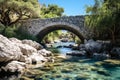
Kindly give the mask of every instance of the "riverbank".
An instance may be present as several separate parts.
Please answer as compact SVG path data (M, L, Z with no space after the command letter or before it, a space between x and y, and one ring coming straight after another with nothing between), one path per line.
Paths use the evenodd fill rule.
M7 38L2 35L0 35L0 79L3 80L7 80L6 77L7 76L13 75L14 74L18 75L19 74L23 74L26 70L26 69L34 67L29 65L34 64L39 64L39 67L41 63L41 67L44 63L48 62L52 62L54 61L52 57L52 53L51 52L46 50L47 49L43 49L43 47L41 45L34 41L30 40L19 40L15 38Z
M109 49L110 48L110 55L112 51L115 55L120 55L119 54L114 52L116 52L116 50L114 51L115 48L108 46L109 44L104 43L93 41L88 41L84 44L81 44L78 51L85 51L85 55L81 56L82 55L72 56L67 56L65 51L72 51L72 49L70 50L71 49L64 50L67 48L63 47L57 49L60 49L61 53L54 54L49 51L48 51L45 49L39 44L33 41L29 40L19 40L15 38L9 38L9 39L1 35L0 36L0 52L1 50L0 59L0 72L1 72L0 76L0 80L13 80L17 79L24 80L82 80L98 80L96 79L105 80L119 80L120 78L119 74L120 72L120 63L119 56L118 57L118 58L114 56L114 57L107 58L107 57L104 58L105 55L102 54L102 51L105 51ZM98 53L96 56L95 53ZM90 54L90 55L87 54L91 53Z

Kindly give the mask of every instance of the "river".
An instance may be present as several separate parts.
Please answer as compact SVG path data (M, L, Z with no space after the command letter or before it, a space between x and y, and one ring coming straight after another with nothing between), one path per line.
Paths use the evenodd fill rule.
M120 60L111 60L111 59L100 61L89 58L73 56L66 56L65 53L67 52L74 51L70 48L60 47L57 49L60 51L59 56L55 56L55 62L53 63L45 63L47 64L43 67L40 67L32 69L30 69L27 71L26 71L24 75L19 78L21 80L120 80ZM56 43L52 46L54 47L61 46L65 46L71 44L75 44L72 42L67 43L69 42L64 43L62 42L63 43L59 42L61 43ZM64 56L60 57L62 55Z
M73 56L66 56L65 53L67 52L74 51L70 48L66 48L62 46L64 46L67 46L72 44L73 45L76 43L72 42L58 42L60 43L55 43L54 42L53 47L56 47L61 46L61 47L58 48L59 52L60 52L59 55L62 55L66 57L65 59L63 56L63 58L56 56L55 58L55 62L53 63L48 63L42 68L33 69L30 71L32 71L36 70L41 71L39 72L43 74L39 74L33 75L35 76L31 79L40 80L120 80L120 67L119 60L112 60L110 59L102 61L98 61L90 58L81 57ZM26 76L25 74L24 76Z
M72 50L70 47L69 49L68 46L72 45L76 45L75 42L57 42L59 43L55 43L54 42L53 47L58 47L60 48L57 48L60 54L62 55L66 55L67 52L78 51L76 50ZM59 47L60 45L61 47ZM66 46L67 46L67 47L66 47Z

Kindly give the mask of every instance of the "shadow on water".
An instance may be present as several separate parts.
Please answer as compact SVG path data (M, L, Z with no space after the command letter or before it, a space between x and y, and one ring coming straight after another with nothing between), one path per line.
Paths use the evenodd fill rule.
M18 79L21 75L21 73L17 72L10 72L8 69L6 73L4 70L0 69L0 80L13 80ZM11 61L5 63L3 62L0 63L0 68L5 66Z
M15 72L13 73L8 71L8 72L1 71L0 74L0 80L13 80L17 79L21 77L21 74L17 72Z
M99 62L101 60L96 60L89 58L82 56L84 57L78 56L68 56L69 58L63 60L62 62L74 62L87 63L92 63Z

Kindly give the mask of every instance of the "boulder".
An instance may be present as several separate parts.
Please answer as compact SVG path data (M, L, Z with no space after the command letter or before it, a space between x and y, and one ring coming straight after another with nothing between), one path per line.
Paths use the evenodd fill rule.
M27 56L23 55L21 55L19 61L24 62L26 62Z
M119 58L120 60L120 47L114 47L110 52L111 57L114 58Z
M38 64L36 63L46 62L48 60L40 54L36 53L34 53L29 57L32 61L32 64Z
M22 62L14 61L12 61L6 65L1 67L2 70L6 72L18 72L22 73L25 69L26 68L26 64Z
M105 54L108 52L104 52L102 53L93 53L93 58L96 60L103 60L111 58L110 57L110 55L109 54Z
M76 51L74 52L70 52L66 53L66 55L77 56L86 56L86 51L77 51L79 52Z
M33 54L33 53L37 53L36 47L35 49L34 46L30 46L32 45L32 41L31 40L26 40L24 41L25 40L21 41L15 38L11 38L8 40L10 40L16 45L14 46L18 46L19 47L23 55L22 55L21 57L20 55L20 61L24 61L23 62L25 61L25 57L26 56L29 56ZM31 44L30 44L31 45L27 44L27 41L30 43L31 41ZM23 44L23 42L26 42L26 44ZM23 54L24 55L25 55L24 57ZM37 44L37 43L36 42L36 44Z
M51 51L47 51L46 49L42 49L37 52L45 57L47 57L52 56L52 55Z
M20 47L22 54L23 52L23 55L29 56L33 54L35 52L36 54L37 50L36 49L31 46L30 46L26 44L17 44L18 47L19 45L19 49Z
M25 59L25 63L28 64L32 64L32 60L31 57L26 57Z
M85 45L84 44L80 44L79 49L81 51L85 51Z
M87 52L92 54L93 53L97 53L101 52L102 48L102 43L97 42L92 40L88 40L85 44L85 48Z
M32 60L30 56L32 55L29 56L29 57L25 55L21 55L20 60L18 60L27 64L32 64Z
M27 44L33 47L38 50L43 48L44 47L35 41L29 40L22 40L22 41L23 44Z
M102 51L109 51L110 53L110 49L111 50L113 46L111 42L112 41L106 41L98 40L95 42L100 42L98 43L102 44Z
M15 45L16 44L10 41L10 40L5 37L1 35L0 36L0 62L7 62L13 60L19 60L21 55L22 55L22 53L19 47Z
M18 43L22 44L22 41L17 39L18 38L10 38L8 39L14 43Z

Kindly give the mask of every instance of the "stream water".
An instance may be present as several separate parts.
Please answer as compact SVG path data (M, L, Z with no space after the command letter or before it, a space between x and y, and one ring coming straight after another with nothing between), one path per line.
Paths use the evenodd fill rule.
M20 76L22 77L16 80L120 80L120 60L113 60L109 59L107 60L99 61L89 58L84 57L70 56L66 56L65 53L68 52L73 51L72 49L68 48L61 47L57 49L61 52L54 57L55 61L54 63L46 63L45 66L27 70L24 75ZM56 47L60 45L61 46L72 44L75 44L72 42L68 43L70 44L66 43L56 43L52 46ZM61 55L62 53L62 57Z
M32 79L37 80L120 80L120 60L110 60L112 59L107 60L99 61L92 59L83 57L71 56L66 56L65 53L68 52L73 51L72 49L63 47L61 47L57 49L61 52L59 54L60 56L57 56L55 58L55 62L53 63L45 63L47 64L43 67L36 68L31 70L31 71L35 73L32 78ZM54 47L61 46L66 46L71 44L74 45L74 42L68 42L70 43L66 42L67 43L59 42L61 43L56 43L53 45ZM29 74L25 75L23 75L29 77L30 78L32 77L28 76L27 75ZM61 58L61 54L62 56ZM36 71L37 69L37 73Z
M76 50L72 50L71 48L63 47L66 46L75 45L75 42L57 42L59 43L54 43L53 46L54 47L62 46L58 48L57 48L61 56L62 55L66 55L67 52L78 51Z

